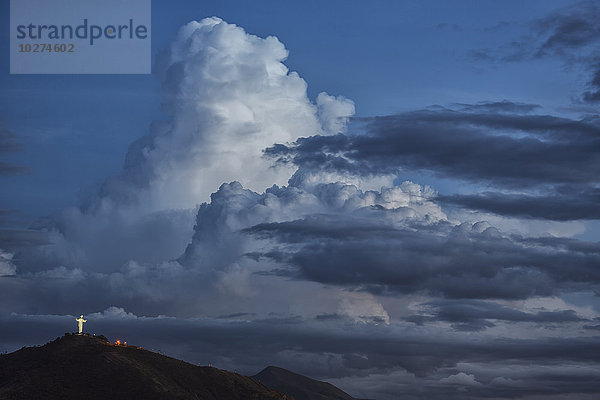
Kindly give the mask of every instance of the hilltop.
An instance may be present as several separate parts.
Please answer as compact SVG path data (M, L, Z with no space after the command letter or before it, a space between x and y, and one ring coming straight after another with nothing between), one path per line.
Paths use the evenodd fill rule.
M4 400L38 399L55 400L85 399L90 400L130 400L134 399L157 400L290 400L289 396L280 393L249 377L211 367L202 367L133 346L116 346L101 337L85 335L66 335L43 346L23 348L13 353L0 356L0 398Z

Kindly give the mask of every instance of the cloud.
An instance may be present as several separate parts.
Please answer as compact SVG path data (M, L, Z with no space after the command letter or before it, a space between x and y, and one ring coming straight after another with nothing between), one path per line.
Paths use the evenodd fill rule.
M532 185L556 184L597 183L597 177L592 172L600 161L594 149L597 143L600 127L593 122L579 121L545 115L523 115L456 111L445 109L432 109L367 119L366 134L354 135L316 136L300 139L292 145L271 146L266 153L283 161L288 161L307 169L315 168L346 171L358 174L373 174L415 170L428 170L442 177L449 177L510 187L526 187Z
M594 43L600 41L600 33L596 23L600 16L600 8L597 3L590 1L581 1L579 3L562 8L534 22L534 26L541 33L537 50L536 57L541 57L551 54L561 56L565 56L569 53L573 53Z
M494 51L486 50L478 50L489 59L495 59L505 61L521 61L549 57L557 57L570 63L579 62L588 62L595 56L589 51L600 39L600 33L597 28L596 22L600 16L600 8L593 0L586 0L561 7L540 18L528 22L528 32L512 40ZM508 23L501 23L492 29L505 29L511 25Z
M360 133L302 138L291 144L278 144L267 149L265 153L281 163L289 163L299 166L298 176L310 175L314 171L325 171L342 176L346 174L369 176L392 174L431 173L441 179L449 179L488 187L487 193L440 195L439 200L464 207L506 216L555 220L597 219L597 193L600 183L594 172L600 165L597 149L600 128L595 120L576 120L545 115L520 114L512 111L533 109L529 106L510 103L483 103L475 106L460 104L458 110L435 108L389 116L363 119L365 133Z
M340 315L348 317L357 322L366 323L373 323L377 324L382 323L389 325L390 323L390 316L384 308L381 303L378 302L376 298L365 293L352 293L351 295L346 297L341 300L338 311Z
M213 315L245 313L256 318L272 311L284 312L293 306L302 315L336 314L364 323L388 324L393 316L379 296L427 295L458 299L522 299L578 290L595 290L600 282L594 267L598 262L600 251L597 244L562 238L532 238L503 233L485 222L458 224L450 221L435 202L435 192L410 182L377 191L364 191L354 186L341 183L324 183L319 185L272 187L260 195L234 182L222 185L212 196L212 200L199 208L191 241L180 259L156 263L136 261L127 262L116 271L99 272L86 268L51 264L48 260L35 271L21 271L18 277L1 283L0 297L6 310L50 312L55 309L67 313L74 301L84 308L95 309L113 304L133 310L174 316ZM574 323L579 319L569 313L531 316L505 309L491 309L487 302L477 306L488 305L485 312L452 322L461 324L485 322L482 327L491 326L487 319L522 320L549 322L557 316ZM448 320L449 308L439 305L436 320Z
M600 31L596 23L600 17L600 8L596 2L590 0L580 2L570 7L566 7L535 22L534 27L538 29L540 36L545 39L540 43L534 56L538 58L550 56L558 57L570 63L583 64L591 77L588 82L586 91L582 95L582 101L590 103L600 102L600 60L593 48L600 42Z
M16 275L16 267L12 261L14 254L7 252L4 250L0 249L0 277L12 276Z
M322 91L317 97L318 116L322 124L323 131L332 134L342 133L346 131L347 124L350 117L354 116L355 110L354 103L349 99L339 96L338 97L330 96L326 93Z
M319 218L257 225L247 231L260 237L269 237L289 245L263 255L294 267L291 271L280 271L284 275L330 284L346 285L375 293L414 293L425 292L453 298L525 298L537 295L548 295L561 287L596 286L600 281L592 266L599 260L598 245L590 242L585 252L563 252L570 242L561 240L537 241L513 235L504 235L494 228L482 223L453 226L441 223L428 226L408 226L396 228L384 225L378 218L386 218L386 211L372 211L374 220L368 222L350 217L343 222L338 219Z
M33 229L0 229L0 247L8 249L18 249L28 247L39 246L49 244L48 238L46 232Z
M235 180L254 190L261 191L275 184L284 184L293 172L291 167L274 167L271 161L262 157L264 148L278 142L292 141L302 136L342 132L348 119L355 111L351 100L320 93L315 104L308 99L306 82L284 64L288 51L276 37L261 38L245 32L242 28L214 17L191 22L181 28L167 50L160 55L157 68L164 98L164 110L169 119L153 122L148 134L131 144L121 174L106 180L98 192L89 197L77 208L67 210L49 220L36 224L36 228L48 231L53 245L44 249L41 254L23 262L29 270L39 269L40 259L60 264L114 272L130 260L146 263L156 263L180 257L192 234L196 206L210 199L209 195L223 183Z
M422 314L410 316L407 320L421 324L425 321L446 321L451 323L455 329L465 331L476 331L495 326L494 320L510 322L530 322L551 324L577 322L587 320L577 315L574 310L540 311L533 313L525 312L490 301L472 300L436 300L419 305Z
M600 59L597 54L596 47L600 40L600 31L596 23L600 18L600 8L594 0L585 0L559 8L543 17L529 22L529 32L514 39L497 49L480 49L472 51L471 54L474 58L487 61L520 62L552 57L561 60L570 66L576 65L584 68L590 77L587 83L587 90L582 93L581 100L590 103L600 102Z
M509 378L501 377L495 377L490 383L490 385L495 386L505 386L514 387L512 386L518 387L523 385L523 382Z
M594 70L592 78L588 85L589 90L585 91L583 94L583 101L590 103L595 103L600 102L600 63L598 63L593 65Z
M506 216L524 218L546 219L558 221L593 219L600 219L600 209L598 205L600 201L600 186L573 192L566 188L560 190L552 196L538 196L522 194L510 194L495 192L485 192L480 194L446 195L439 196L438 200L447 204L451 204L470 209Z
M363 191L352 185L337 183L302 186L273 187L260 194L244 188L237 182L222 185L212 196L212 201L199 207L190 244L177 260L153 262L138 259L123 263L116 269L98 270L83 263L79 265L61 264L51 257L42 258L36 253L23 252L20 262L37 267L22 270L18 279L4 283L1 297L5 308L30 312L33 307L43 312L54 310L68 311L70 302L76 301L83 306L95 309L113 303L131 309L170 315L187 316L204 312L211 313L254 312L275 307L265 305L259 294L267 292L282 309L304 297L307 290L315 293L315 304L307 304L304 314L316 314L338 312L360 319L381 323L390 319L383 307L374 300L356 302L355 296L340 294L337 290L317 289L312 279L288 281L272 272L290 266L275 259L272 247L279 247L279 238L260 238L269 233L260 224L293 221L308 215L314 216L314 223L308 223L307 229L323 229L322 234L335 234L344 226L355 231L357 240L367 240L382 227L369 227L369 220L375 216L379 225L384 214L389 233L394 234L394 225L415 221L425 224L433 224L446 218L440 208L431 200L436 193L408 181L394 188L384 188L379 191ZM338 215L340 226L329 226L329 222L319 223L319 215ZM355 229L353 218L364 218L363 231ZM99 250L97 263L108 261L114 254L104 255ZM62 245L77 255L78 247L72 242ZM240 311L238 302L242 297L246 308ZM137 235L143 239L148 233L141 230ZM153 249L159 257L161 249ZM162 235L169 231L157 229ZM340 232L340 241L346 235ZM85 238L87 231L79 233Z
M430 189L408 182L393 188L383 188L379 191L363 191L354 186L341 183L332 183L303 186L271 187L261 194L244 189L240 183L233 182L229 184L223 184L217 192L213 194L211 203L202 205L197 215L194 237L180 261L189 266L198 266L209 265L213 268L230 264L250 249L246 247L247 233L266 233L270 227L279 224L293 224L297 219L307 215L318 215L332 213L339 216L339 222L343 229L348 214L376 209L393 211L393 218L389 221L420 220L430 223L446 218L438 206L429 200L435 194ZM336 232L339 228L335 226L330 228L327 223L320 224L318 216L305 224L308 229L325 229L325 234ZM293 232L289 231L287 237L293 241ZM368 235L369 231L361 231L360 236Z
M513 102L506 100L501 101L493 102L480 102L476 104L455 103L451 105L461 111L487 113L529 113L541 107L536 104L532 104Z
M221 183L236 180L252 190L261 191L273 184L284 184L291 173L289 169L278 170L261 157L264 148L276 142L292 141L299 137L320 134L336 133L344 130L345 121L354 113L354 105L350 100L321 93L317 98L317 104L312 104L306 93L307 84L297 73L289 70L284 63L289 52L276 37L262 38L246 33L242 28L213 17L198 22L192 21L180 29L175 39L159 59L157 67L165 100L164 110L172 117L167 123L154 125L149 135L133 144L128 152L124 175L115 182L110 181L105 185L106 196L115 197L121 193L121 184L125 183L126 188L142 189L154 208L189 208L207 200L209 196Z
M95 319L123 320L135 319L139 318L134 314L126 311L120 307L112 306L101 312L94 313L87 315L88 318Z
M469 386L474 385L480 385L480 383L476 380L474 375L470 374L465 374L463 371L458 373L441 379L440 382L453 385L465 385Z

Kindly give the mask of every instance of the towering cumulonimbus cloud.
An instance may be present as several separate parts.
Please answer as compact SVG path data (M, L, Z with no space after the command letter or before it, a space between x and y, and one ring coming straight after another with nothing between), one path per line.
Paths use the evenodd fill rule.
M304 136L333 134L343 132L348 118L354 114L354 104L350 100L321 93L314 104L308 99L306 82L295 72L290 72L283 62L289 53L276 37L261 38L247 33L242 28L214 17L191 22L181 28L170 46L159 58L156 70L161 81L164 98L164 110L171 118L152 123L149 134L135 141L129 148L122 173L105 181L98 193L85 200L81 207L67 210L57 219L43 226L50 231L51 240L57 245L44 251L43 258L57 264L87 266L97 270L115 270L131 259L143 262L157 262L176 258L181 255L192 234L194 208L205 201L223 182L238 181L248 188L260 192L274 184L285 185L296 166L275 166L272 159L263 157L263 150L275 143L287 143ZM29 262L38 265L39 258Z
M289 53L276 37L260 38L245 32L242 28L213 17L198 22L193 21L182 27L168 49L159 58L157 67L165 100L163 109L172 117L168 122L154 124L149 135L135 142L128 153L124 174L115 180L109 180L104 187L104 195L117 201L133 197L149 210L189 208L208 200L210 194L224 182L236 180L251 190L261 191L274 184L285 184L292 172L289 168L273 168L272 161L262 158L263 150L274 143L286 143L301 137L317 134L332 134L344 131L347 119L354 114L354 105L350 100L321 93L314 105L307 97L307 83L295 72L290 72L283 62Z

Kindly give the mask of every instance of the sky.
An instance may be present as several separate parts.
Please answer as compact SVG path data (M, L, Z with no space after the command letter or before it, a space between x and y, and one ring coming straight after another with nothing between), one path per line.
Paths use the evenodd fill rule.
M593 399L600 390L600 117L600 6L595 1L401 1L213 2L152 1L152 75L9 75L9 31L0 34L0 352L41 344L76 328L75 316L86 315L86 331L133 343L197 364L254 374L271 364L332 383L356 397L379 399ZM9 1L0 2L1 26L9 26Z

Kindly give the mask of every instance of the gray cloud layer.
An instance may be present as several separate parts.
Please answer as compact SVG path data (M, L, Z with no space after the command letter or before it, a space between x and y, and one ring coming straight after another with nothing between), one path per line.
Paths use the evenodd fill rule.
M491 182L509 187L526 187L530 185L559 184L598 183L597 171L600 165L598 149L600 145L600 126L593 122L578 121L546 115L523 115L470 112L465 112L444 109L421 111L367 119L366 135L339 135L332 137L315 136L298 140L294 146L279 145L269 148L266 153L273 156L288 157L297 165L307 168L328 168L336 170L347 170L354 173L384 173L407 169L425 169L445 177L449 176L468 180Z
M429 171L441 177L461 180L516 192L490 192L484 195L463 195L441 196L440 200L470 208L510 216L557 220L598 219L597 194L600 182L596 171L600 170L600 127L597 121L579 121L547 115L513 114L513 110L520 110L524 106L505 102L462 106L460 110L432 109L370 119L366 119L365 134L341 135L330 137L316 136L300 139L291 145L276 145L266 149L266 154L275 158L280 162L291 162L305 170L321 169L358 174L405 173L412 171ZM494 114L489 109L499 109Z
M267 235L281 242L295 244L293 251L275 250L264 255L297 267L297 272L278 272L330 284L341 284L378 293L389 291L403 293L425 292L452 298L504 298L511 299L550 295L560 288L582 287L598 288L600 277L596 267L600 262L600 246L596 243L586 243L576 252L564 252L568 241L555 240L535 243L523 237L502 235L494 228L481 224L454 227L443 224L426 227L418 226L397 229L381 226L373 219L373 224L360 220L347 219L342 221L336 216L329 219L323 217L281 223L261 224L246 231L258 235ZM379 214L386 211L372 211Z
M437 198L443 203L452 204L474 210L489 212L501 215L526 218L548 219L558 221L593 219L600 219L600 188L583 189L579 192L574 192L566 188L562 190L558 187L556 192L549 195L537 195L506 194L495 192L485 192L481 194L455 195L441 195Z

